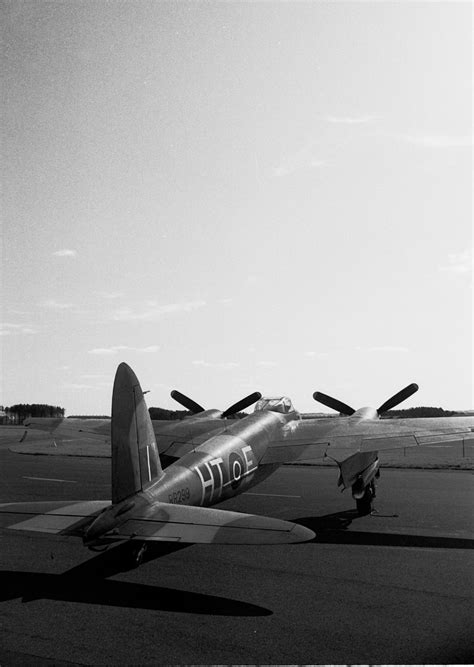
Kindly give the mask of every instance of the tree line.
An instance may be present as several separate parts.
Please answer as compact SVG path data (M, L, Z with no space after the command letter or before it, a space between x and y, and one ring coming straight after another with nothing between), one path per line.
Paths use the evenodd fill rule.
M392 410L387 413L383 418L409 418L432 417L446 417L459 416L461 413L454 411L445 410L439 407L433 407L421 406L406 409ZM192 414L191 412L184 410L170 410L157 407L149 407L149 413L152 420L180 420ZM110 419L109 416L75 415L68 418L97 419ZM229 418L242 418L248 416L248 413L242 412Z
M10 423L22 423L27 418L33 417L38 418L63 418L66 410L62 407L45 404L25 404L21 403L10 406L4 409L7 418Z
M406 409L395 410L391 410L387 413L387 417L392 418L419 418L423 417L427 418L438 417L448 417L457 416L459 412L446 410L440 407L433 407L421 406L419 407L414 407Z
M63 417L65 412L65 408L58 406L54 406L46 404L16 404L5 408L5 413L14 413L32 417Z
M61 418L65 416L65 408L58 406L54 406L46 404L15 404L4 409L9 423L21 423L27 418L33 417L38 418ZM434 407L420 406L406 409L394 410L390 410L385 416L385 418L409 418L432 417L450 417L459 415L459 412L446 410L440 407ZM149 413L152 420L180 420L192 414L187 410L170 410L157 407L149 407ZM110 419L110 416L104 415L71 415L67 418L86 419ZM242 418L248 415L243 412L231 417L234 418Z

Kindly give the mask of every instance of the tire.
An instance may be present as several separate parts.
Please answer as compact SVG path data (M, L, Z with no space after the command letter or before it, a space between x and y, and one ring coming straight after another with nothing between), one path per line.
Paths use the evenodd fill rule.
M131 568L137 568L142 564L144 556L146 549L146 543L142 543L144 544L137 545L132 551L130 555L130 564Z
M371 486L371 485L365 487L363 498L356 500L357 510L360 516L367 515L371 513L373 509L372 505L372 501L375 494Z

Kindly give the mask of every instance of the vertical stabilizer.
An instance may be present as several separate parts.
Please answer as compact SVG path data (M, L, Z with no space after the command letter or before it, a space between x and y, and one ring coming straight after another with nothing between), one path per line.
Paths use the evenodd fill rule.
M111 442L112 448L112 500L114 504L146 488L155 480L162 475L162 471L153 429L144 397L138 380L132 369L125 363L121 363L118 367L115 377L112 400Z

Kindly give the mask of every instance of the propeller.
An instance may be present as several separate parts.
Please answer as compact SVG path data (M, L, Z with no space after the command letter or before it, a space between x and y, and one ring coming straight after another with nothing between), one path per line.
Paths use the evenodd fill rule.
M228 417L242 411L262 398L261 392L255 392L243 398L228 408L219 415L222 419ZM206 410L193 400L175 389L171 393L171 397L195 415Z
M245 397L228 408L222 413L221 417L224 418L242 411L262 398L262 394L259 392L255 392Z
M184 407L192 413L197 414L204 411L204 408L198 404L193 400L177 390L172 390L170 396L175 400Z
M420 389L416 383L411 383L411 384L402 389L382 404L377 410L379 416L391 409L405 400ZM349 416L355 413L355 409L339 400L318 391L313 394L313 398L324 405L341 413Z
M313 395L314 400L338 412L349 416L353 414L356 410L344 403L332 397L321 392L316 391Z
M419 387L416 383L412 383L397 393L382 404L377 410L378 414L383 414L402 402L418 391Z

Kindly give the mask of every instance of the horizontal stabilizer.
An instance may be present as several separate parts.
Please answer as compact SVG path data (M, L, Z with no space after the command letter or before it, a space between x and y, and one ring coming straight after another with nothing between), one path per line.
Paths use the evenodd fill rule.
M44 502L9 503L0 504L0 518L2 527L13 529L53 534L74 535L82 535L84 528L91 523L104 508L110 505L110 501L48 501Z
M312 531L302 526L278 519L212 508L160 503L151 513L136 514L119 527L109 538L114 540L131 538L142 541L173 541L190 543L217 544L276 544L308 541L316 537Z
M315 535L312 531L302 526L278 519L211 508L160 503L150 513L150 507L142 512L138 511L112 533L104 535L101 540L115 541L133 539L144 541L176 541L189 543L244 544L272 544L301 542L311 540ZM47 502L13 503L0 504L0 522L3 528L54 534L83 536L86 529L104 508L110 506L110 501L83 501L71 502L49 501Z

